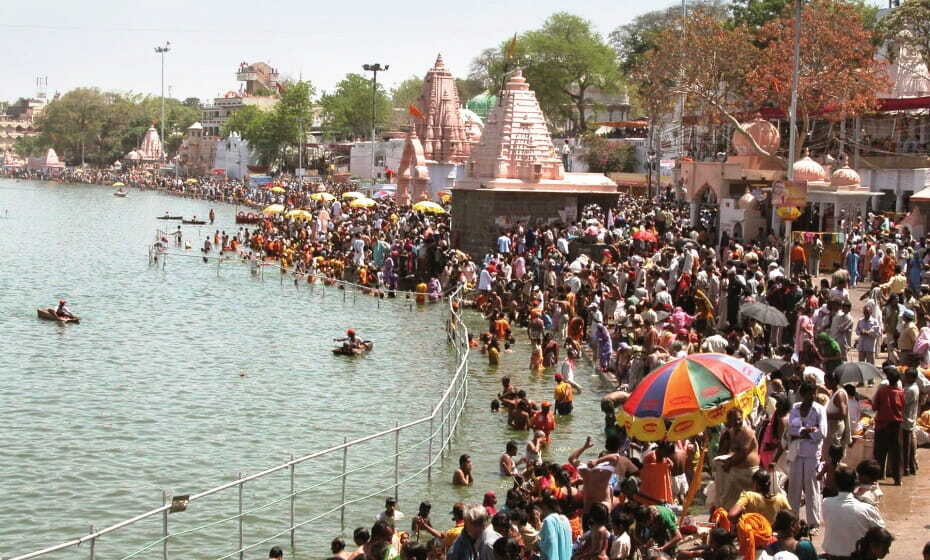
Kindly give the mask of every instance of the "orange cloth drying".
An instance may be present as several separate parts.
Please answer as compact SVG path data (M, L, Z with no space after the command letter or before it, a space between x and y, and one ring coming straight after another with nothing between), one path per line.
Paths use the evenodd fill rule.
M727 511L721 507L716 507L709 517L709 522L714 524L718 527L726 530L727 531L732 531L732 526Z

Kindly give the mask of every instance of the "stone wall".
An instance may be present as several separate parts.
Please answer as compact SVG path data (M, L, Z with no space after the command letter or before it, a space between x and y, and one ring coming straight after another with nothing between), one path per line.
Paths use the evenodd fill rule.
M481 190L453 190L452 212L453 218L453 245L479 260L484 254L496 248L496 239L502 231L507 231L521 223L531 224L575 221L578 215L578 195L573 193L506 192L487 189Z

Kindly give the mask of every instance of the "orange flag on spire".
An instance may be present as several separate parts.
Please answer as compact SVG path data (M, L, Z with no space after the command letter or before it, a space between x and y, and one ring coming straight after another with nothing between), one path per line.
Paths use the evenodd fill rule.
M425 117L416 105L412 104L408 104L408 111L409 115L419 119L425 119Z
M513 37L506 47L505 54L506 59L512 59L516 56L517 38L516 32Z

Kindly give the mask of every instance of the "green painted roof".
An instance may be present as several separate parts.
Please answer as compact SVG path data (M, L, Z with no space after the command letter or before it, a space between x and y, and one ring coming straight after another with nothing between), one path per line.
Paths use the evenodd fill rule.
M488 115L492 109L498 105L498 97L486 91L475 96L466 102L466 108L472 111L478 115L484 120L486 120Z

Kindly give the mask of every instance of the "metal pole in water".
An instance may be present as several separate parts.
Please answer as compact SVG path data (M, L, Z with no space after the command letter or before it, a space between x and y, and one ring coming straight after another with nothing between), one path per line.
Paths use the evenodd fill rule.
M240 560L244 560L243 541L243 494L244 488L241 482L238 486L238 530L239 556ZM238 472L238 479L242 480L242 473Z
M95 547L96 549L96 538L92 538L90 542L90 560L95 560L96 552ZM95 526L91 524L90 529L90 533L92 534L96 532Z
M163 539L162 546L163 560L167 560L168 554L168 518L169 512L166 507L162 515L162 533ZM163 505L167 506L169 502L168 499L168 492L163 490Z
M290 538L292 553L295 549L295 505L296 501L295 486L295 475L296 465L291 463L290 472ZM293 453L289 458L293 462L294 458Z
M340 519L341 531L345 531L345 512L346 490L347 453L349 448L346 445L343 449L342 474L341 491ZM347 438L344 436L344 446L347 442Z
M396 502L399 496L399 444L400 432L398 429L398 422L395 421L394 462L394 496Z

